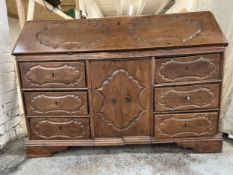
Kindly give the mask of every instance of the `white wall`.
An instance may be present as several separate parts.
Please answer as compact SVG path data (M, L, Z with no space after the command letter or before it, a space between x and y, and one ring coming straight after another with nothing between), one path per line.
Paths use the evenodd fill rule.
M8 21L5 0L1 0L0 3L0 149L9 141L15 138L23 133L21 126L22 113L20 109L16 79L16 75L15 68L14 59L11 55L11 37L10 37Z
M193 4L195 0L176 0L175 4L165 13L179 13L184 11L185 8L187 11L191 11L191 10L193 6Z
M83 15L84 15L88 18L102 18L103 16L103 15L96 3L95 0L79 0L80 8L82 11Z

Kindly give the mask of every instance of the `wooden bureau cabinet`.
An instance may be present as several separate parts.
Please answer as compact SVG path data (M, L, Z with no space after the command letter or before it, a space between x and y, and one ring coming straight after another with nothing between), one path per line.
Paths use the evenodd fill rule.
M53 153L71 146L109 146L131 144L146 144L171 143L190 148L197 152L220 152L222 148L222 139L218 129L219 123L223 70L224 51L227 43L216 21L210 12L198 12L194 13L137 17L125 17L101 19L94 19L71 21L42 21L28 22L20 35L13 52L16 58L28 133L28 140L26 144L27 157L49 156Z

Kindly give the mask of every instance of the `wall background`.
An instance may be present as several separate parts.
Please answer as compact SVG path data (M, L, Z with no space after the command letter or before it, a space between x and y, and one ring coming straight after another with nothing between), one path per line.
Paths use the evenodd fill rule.
M20 105L16 79L16 75L15 68L14 59L11 55L11 51L12 47L8 21L5 0L1 0L0 3L0 60L0 149L9 141L15 138L22 136L23 132L21 122L23 122L22 117L23 114Z

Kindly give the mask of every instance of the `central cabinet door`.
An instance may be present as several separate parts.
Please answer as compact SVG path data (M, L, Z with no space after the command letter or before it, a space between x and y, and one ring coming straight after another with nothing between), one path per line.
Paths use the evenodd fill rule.
M132 60L113 60L93 61L90 63L91 73L94 119L94 125L95 137L110 137L133 136L149 136L150 132L151 114L150 115L151 103L151 74L150 59L145 59L141 60L137 59Z

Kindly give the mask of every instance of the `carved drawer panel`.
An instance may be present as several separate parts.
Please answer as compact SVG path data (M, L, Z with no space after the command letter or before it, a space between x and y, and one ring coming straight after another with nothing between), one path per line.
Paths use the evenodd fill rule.
M155 134L156 138L167 138L188 137L208 136L217 134L218 120L218 113L216 112L213 112L209 113L200 113L174 114L156 115L155 118Z
M87 97L87 93L85 92L25 92L24 94L26 111L27 115L71 115L84 114L88 114Z
M207 84L205 85L201 85L183 86L171 87L155 88L155 98L154 103L156 112L171 111L187 110L204 109L213 109L218 108L219 100L219 84Z
M194 81L198 81L216 79L220 79L220 55L218 54L208 54L206 55L202 55L183 57L170 58L156 59L156 63L155 82L158 83L175 82Z
M84 62L34 62L32 63L21 63L20 66L21 75L22 83L22 87L27 88L33 87L36 88L52 88L50 87L59 88L73 88L84 87L86 86L85 73Z
M89 118L30 118L30 126L31 138L29 139L37 139L42 140L40 139L57 140L69 140L82 139L86 139L90 138Z

